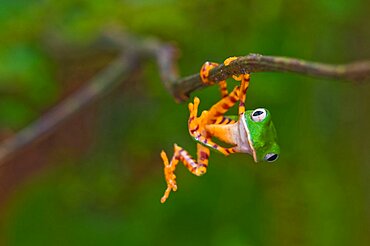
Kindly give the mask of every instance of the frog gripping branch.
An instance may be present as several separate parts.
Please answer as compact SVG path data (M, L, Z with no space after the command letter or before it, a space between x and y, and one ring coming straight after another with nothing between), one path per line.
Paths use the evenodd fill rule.
M271 162L277 160L280 150L276 142L276 132L272 122L270 113L267 109L260 108L253 110L245 110L246 93L249 86L250 76L249 72L238 76L233 76L234 80L241 81L240 86L236 86L231 93L228 93L226 81L219 82L222 99L215 104L208 111L204 110L198 118L198 108L200 101L196 96L193 103L188 104L190 114L188 122L189 133L197 143L197 161L184 149L176 144L174 144L174 154L170 161L164 151L160 152L164 165L164 171L167 187L163 196L160 202L164 203L168 197L171 191L177 191L176 177L174 173L178 163L182 162L189 171L195 175L200 176L206 173L211 149L215 150L226 156L233 153L246 153L252 155L255 162L264 161ZM214 84L214 82L208 80L209 71L219 65L216 63L206 62L202 67L200 73L203 83L208 84ZM225 113L239 101L238 116L225 117ZM231 147L222 147L211 140L214 137L233 146ZM230 57L223 62L226 67L237 57Z

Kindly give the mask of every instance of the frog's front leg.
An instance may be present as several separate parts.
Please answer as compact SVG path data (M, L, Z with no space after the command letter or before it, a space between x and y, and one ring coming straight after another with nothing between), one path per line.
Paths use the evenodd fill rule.
M201 68L200 72L200 76L202 80L203 83L206 84L212 85L216 82L208 80L209 74L210 70L211 70L219 65L218 63L212 62L205 62ZM241 89L240 94L244 96L240 98L240 105L244 104L245 100L246 91L249 85L249 81L250 77L248 72L244 74L240 74L239 76L234 75L232 76L235 80L240 81L242 81L240 89ZM227 97L228 95L227 84L226 80L222 80L218 84L220 88L222 98ZM232 62L238 58L236 57L229 57L223 62L225 66L227 66ZM243 114L245 110L245 108L240 107L239 109Z
M238 81L242 81L239 87L235 87L233 91L229 94L228 94L226 81L218 82L221 89L222 99L212 107L209 111L207 124L231 124L236 122L230 122L229 118L222 116L239 100L239 110L238 108L239 116L245 112L245 107L246 93L249 86L250 77L249 73L245 73L238 76L233 75L233 78ZM209 62L205 62L200 71L200 76L204 84L214 84L214 82L209 80L209 71L218 66L218 63ZM224 65L227 66L232 62L238 58L236 57L229 57L224 61Z
M223 115L230 109L230 108L234 106L237 101L239 101L239 97L240 91L241 91L240 86L236 86L230 94L223 98L211 107L207 115L207 124L232 124L236 122L228 118Z
M245 74L241 74L238 76L233 75L233 78L238 81L241 81L240 89L239 94L239 106L238 111L239 115L242 115L245 111L245 107L246 93L249 86L250 78L250 74L248 73L243 73ZM229 57L224 61L224 65L227 66L233 61L237 59L237 57Z
M164 163L164 172L167 185L167 188L162 198L161 197L161 202L164 203L168 197L171 191L177 191L176 176L174 172L179 161L181 161L187 168L190 172L198 176L203 175L207 170L208 165L208 161L210 153L209 149L202 145L198 143L197 146L197 161L194 160L188 152L181 147L175 144L174 147L174 153L172 158L169 163L166 153L163 151L161 152L161 156Z
M239 115L241 115L245 113L245 107L246 93L248 89L250 80L250 75L248 74L243 74L239 76L241 77L241 83L240 87L239 98L240 99L238 111Z

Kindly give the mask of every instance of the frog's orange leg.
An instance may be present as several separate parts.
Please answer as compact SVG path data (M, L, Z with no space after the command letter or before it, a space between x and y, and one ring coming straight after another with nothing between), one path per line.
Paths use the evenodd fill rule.
M234 74L233 78L238 81L241 81L239 97L239 102L240 100L239 106L239 110L238 108L239 115L243 114L245 111L245 107L246 93L249 86L250 79L250 75L249 73L245 73L238 76L235 76ZM225 66L227 66L233 61L237 59L237 57L228 57L224 62Z
M175 144L174 147L174 155L169 163L166 153L162 150L161 154L164 164L164 170L167 187L163 196L161 199L161 202L164 203L168 197L171 191L177 191L176 176L174 172L179 161L183 163L189 171L195 175L200 176L207 172L206 171L208 166L208 161L210 153L209 149L202 145L198 143L197 146L197 163L188 152L179 146Z
M241 81L240 87L237 87L228 95L226 85L227 87L226 81L222 81L219 83L221 90L221 94L223 98L210 109L208 115L207 114L208 119L207 124L230 124L235 123L230 119L223 116L239 99L239 116L245 112L245 104L246 94L249 84L250 78L249 74L242 74L238 76L233 76L234 80ZM214 83L208 80L209 72L212 69L218 66L218 63L206 62L202 67L200 72L200 76L203 82L208 84L212 84ZM229 57L224 61L224 65L227 66L233 61L237 59L237 57Z
M214 149L225 155L228 155L235 152L233 148L225 148L217 144L211 140L211 136L208 136L205 127L208 123L209 119L208 117L210 112L206 111L203 111L200 117L197 119L198 107L200 102L199 98L195 97L194 99L194 103L189 103L189 109L190 113L189 117L188 126L190 135L197 141L201 142L204 145ZM230 124L232 120L225 117ZM234 89L236 93L240 90ZM226 97L220 101L228 99Z
M226 81L222 81L218 83L220 84L219 85L222 98L226 97L228 94L227 86L227 82Z
M240 86L236 86L232 92L211 107L207 115L207 124L231 124L236 122L224 116L223 116L230 108L234 106L237 101L239 100Z
M210 70L218 66L219 65L218 63L210 62L205 62L201 68L200 72L200 76L204 84L214 84L214 82L209 80L208 78ZM241 90L241 94L244 95L244 98L240 98L240 106L244 106L241 104L244 104L246 91L249 85L249 80L250 78L248 73L244 74L242 74L238 76L233 75L233 78L238 81L242 81ZM228 94L226 81L225 80L219 82L220 89L221 91L221 96L225 98ZM237 57L229 57L223 62L225 66L227 66L233 61L237 59ZM244 114L245 108L244 109L240 107L239 113L243 112Z
M172 191L176 191L177 190L176 177L174 173L174 169L175 170L178 163L179 159L177 158L178 154L176 154L176 147L177 145L175 143L175 152L173 158L172 156L171 162L169 162L166 154L162 149L161 155L164 165L164 172L167 185L167 189L165 191L164 195L161 199L161 202L164 203L168 197L172 189Z
M250 75L248 74L243 74L241 79L241 83L239 97L240 100L238 112L240 116L241 115L245 112L245 107L246 93L248 89L250 80Z

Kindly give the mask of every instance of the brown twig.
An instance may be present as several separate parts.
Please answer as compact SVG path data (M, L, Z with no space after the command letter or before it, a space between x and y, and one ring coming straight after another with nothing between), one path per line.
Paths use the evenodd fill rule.
M291 72L318 78L334 79L359 82L370 78L370 61L364 61L341 65L333 65L311 62L292 58L282 57L264 56L257 54L248 54L250 55L240 57L226 66L222 64L210 71L209 79L210 81L219 82L228 78L233 75L237 75L248 72L248 73L263 72ZM203 84L198 73L193 75L168 82L166 82L167 86L166 86L175 99L180 102L187 100L190 93L207 85Z

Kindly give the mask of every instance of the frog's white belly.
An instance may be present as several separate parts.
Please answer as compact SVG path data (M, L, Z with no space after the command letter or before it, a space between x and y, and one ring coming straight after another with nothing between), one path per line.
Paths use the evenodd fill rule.
M236 152L247 153L253 155L253 150L250 145L250 141L248 136L248 132L245 127L243 121L242 115L237 122L233 124L222 125L212 124L206 126L206 130L213 136L219 139L224 142L234 145Z
M238 132L236 140L236 143L238 152L246 153L251 154L253 153L252 149L249 143L249 139L248 135L249 133L245 128L243 120L244 117L242 116L241 116L237 124L238 128Z

